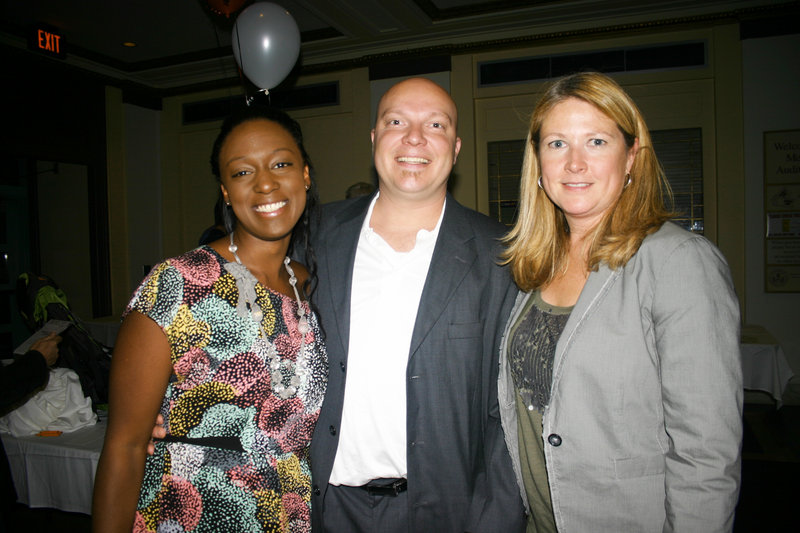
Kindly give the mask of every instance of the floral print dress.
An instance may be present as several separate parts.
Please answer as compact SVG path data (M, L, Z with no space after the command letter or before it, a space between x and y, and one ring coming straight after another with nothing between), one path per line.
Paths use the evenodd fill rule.
M262 312L260 326L251 316L237 312L239 297L235 279L225 268L226 260L206 245L157 265L136 291L125 313L137 311L157 322L169 340L173 372L160 409L169 437L156 443L156 453L147 459L133 531L184 532L310 532L311 483L309 461L310 441L324 395L327 378L327 359L317 318L303 301L310 328L304 339L298 329L297 300L255 284L256 301Z

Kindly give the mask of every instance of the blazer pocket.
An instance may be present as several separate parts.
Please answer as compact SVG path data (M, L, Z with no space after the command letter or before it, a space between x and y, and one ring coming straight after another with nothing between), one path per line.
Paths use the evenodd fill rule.
M473 322L471 323L450 323L448 330L448 338L453 339L473 338L482 336L482 322Z
M615 472L616 479L626 479L664 474L665 470L665 459L663 455L659 454L650 456L621 459L614 460Z

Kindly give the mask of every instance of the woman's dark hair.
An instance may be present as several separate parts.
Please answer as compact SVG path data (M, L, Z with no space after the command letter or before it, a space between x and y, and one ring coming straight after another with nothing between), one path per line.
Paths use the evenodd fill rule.
M276 108L259 105L249 105L236 111L226 118L214 143L210 159L211 170L217 181L221 182L219 159L221 148L234 128L246 122L257 120L266 120L277 124L290 134L297 145L304 164L309 168L310 186L306 193L306 206L300 221L294 226L288 252L289 256L302 260L309 272L309 277L306 281L303 288L309 297L316 287L316 258L311 243L311 233L317 229L319 218L318 200L313 166L304 146L301 126L285 112ZM232 208L223 203L223 220L227 233L233 232L236 221Z

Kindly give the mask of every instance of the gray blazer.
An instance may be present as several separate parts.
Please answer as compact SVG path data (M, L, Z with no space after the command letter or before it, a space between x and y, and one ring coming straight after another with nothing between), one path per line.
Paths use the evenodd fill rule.
M731 532L740 479L742 382L739 340L739 311L727 264L718 249L705 239L668 223L644 240L642 246L624 268L614 271L604 267L590 274L556 347L550 402L543 414L545 455L556 524L560 532ZM502 421L523 498L514 397L505 335L501 347L499 393ZM519 294L509 325L515 321L529 294Z
M458 204L448 195L443 219L419 307L407 365L407 452L409 516L412 532L512 532L524 530L524 515L500 424L497 396L498 350L502 329L516 293L507 270L495 264L504 227ZM314 529L319 531L324 517L324 498L337 447L347 371L351 280L359 235L371 198L363 197L326 206L314 246L318 259L319 289L314 298L325 334L330 367L327 393L311 444Z

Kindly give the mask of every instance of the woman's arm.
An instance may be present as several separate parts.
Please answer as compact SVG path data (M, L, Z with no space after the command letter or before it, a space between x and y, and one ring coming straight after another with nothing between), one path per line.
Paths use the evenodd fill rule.
M677 247L661 267L657 276L652 310L657 349L660 362L665 428L671 442L666 454L666 520L664 531L689 531L722 532L731 530L740 481L740 447L742 432L742 377L739 338L739 309L727 266L720 252L705 239L690 239Z
M103 449L98 465L95 483L92 514L94 531L101 533L123 531L128 533L132 530L134 517L144 471L146 452L152 428L161 404L171 372L170 346L164 333L156 323L146 316L134 311L125 318L120 329L113 355L110 376L109 420Z

